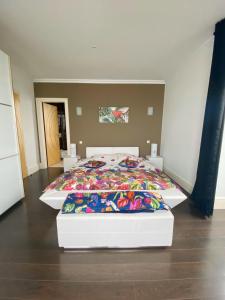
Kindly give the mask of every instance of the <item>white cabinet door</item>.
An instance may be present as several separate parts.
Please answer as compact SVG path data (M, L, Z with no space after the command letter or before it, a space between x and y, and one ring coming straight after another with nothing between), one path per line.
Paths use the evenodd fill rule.
M0 103L6 104L8 105L12 105L12 96L13 98L12 91L11 73L9 59L8 55L3 52L0 49Z
M18 152L18 145L17 141L16 128L14 112L12 107L3 105L0 104L0 159L3 158L13 155L17 154Z
M16 156L0 160L0 215L4 212L14 204L24 197L23 183L22 180L20 163L18 155L16 155Z

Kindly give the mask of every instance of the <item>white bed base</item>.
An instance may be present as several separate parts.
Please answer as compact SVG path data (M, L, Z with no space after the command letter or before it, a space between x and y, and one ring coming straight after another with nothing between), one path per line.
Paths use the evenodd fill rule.
M86 147L86 157L88 158L92 156L97 155L111 154L124 153L132 155L139 156L139 147Z
M107 248L128 248L151 247L163 247L172 245L174 217L171 211L161 210L153 213L145 213L123 214L119 213L105 214L62 214L61 210L57 216L57 224L58 242L59 246L68 249Z

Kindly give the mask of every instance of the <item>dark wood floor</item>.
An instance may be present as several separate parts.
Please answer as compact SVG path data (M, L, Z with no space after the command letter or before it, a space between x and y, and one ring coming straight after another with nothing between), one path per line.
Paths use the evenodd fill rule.
M25 180L25 186L26 198L0 218L0 299L86 299L110 300L115 299L127 299L131 300L154 299L225 299L225 211L216 211L212 219L208 220L203 220L191 213L187 201L174 209L175 223L174 241L172 248L148 249L133 251L104 250L81 252L64 252L57 247L55 219L57 212L38 200L43 188L55 177L60 173L62 169L52 168L47 171L40 171Z

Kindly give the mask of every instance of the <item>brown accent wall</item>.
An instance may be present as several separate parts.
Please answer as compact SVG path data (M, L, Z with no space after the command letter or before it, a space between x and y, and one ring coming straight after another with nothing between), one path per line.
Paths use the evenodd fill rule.
M85 155L85 146L140 146L140 155L145 155L150 153L150 145L145 142L150 139L152 143L158 143L160 146L164 92L164 85L154 85L102 84L86 84L64 83L34 83L35 97L52 98L68 98L69 102L69 111L71 138L71 142L77 144L78 152L83 158ZM127 106L130 108L129 115L129 124L100 124L98 118L98 108L101 106ZM154 106L154 116L147 116L147 106ZM82 106L82 116L76 116L76 106ZM83 145L78 144L79 139L83 141Z

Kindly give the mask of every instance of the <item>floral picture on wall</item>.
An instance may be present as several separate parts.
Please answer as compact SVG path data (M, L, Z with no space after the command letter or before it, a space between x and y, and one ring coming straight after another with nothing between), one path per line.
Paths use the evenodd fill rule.
M99 122L102 123L128 123L129 113L129 107L99 107Z

